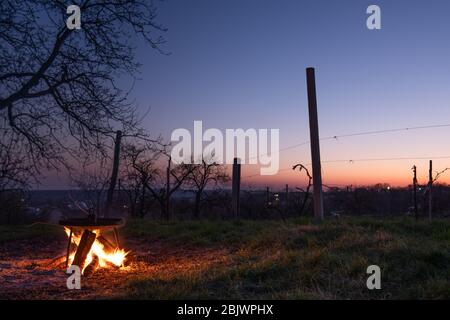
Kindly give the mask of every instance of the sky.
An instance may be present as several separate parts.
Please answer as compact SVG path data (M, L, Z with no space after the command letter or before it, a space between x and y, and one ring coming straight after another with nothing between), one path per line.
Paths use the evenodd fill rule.
M193 130L193 120L202 120L204 128L255 128L280 129L280 148L308 141L309 137L305 67L316 67L316 79L320 136L325 137L367 131L450 123L450 21L448 17L450 2L446 0L419 1L415 0L375 1L353 0L334 1L312 0L167 0L157 3L159 10L158 21L169 29L164 35L167 42L162 48L171 54L161 55L141 41L137 43L137 60L142 63L140 79L134 86L132 93L142 112L152 108L142 124L155 136L161 134L168 139L173 129L182 128ZM434 169L439 170L450 167L450 154L445 139L450 133L450 127L437 128L326 140L321 142L323 182L330 185L363 185L377 183L388 183L394 186L408 185L412 179L411 167L417 164L419 182L425 182L428 172L428 158L434 159ZM280 187L287 183L292 186L304 183L305 177L288 169L297 163L310 164L309 144L280 153L280 171L278 175L246 177L259 173L258 165L243 165L243 185ZM366 26L366 9L371 3L381 7L381 30L369 30ZM328 162L332 160L346 160L368 158L425 158L402 160L378 161ZM450 174L439 181L450 183ZM436 159L447 155L449 159Z

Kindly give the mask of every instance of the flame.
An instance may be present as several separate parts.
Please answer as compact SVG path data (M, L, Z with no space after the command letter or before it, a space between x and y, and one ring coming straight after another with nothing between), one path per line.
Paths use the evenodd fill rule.
M107 252L103 245L97 238L100 234L100 230L92 230L96 234L96 238L92 246L90 251L87 256L82 272L83 273L86 268L93 260L96 255L99 263L97 267L105 268L103 267L108 267L108 264L112 264L118 267L122 267L124 263L125 259L129 252L122 249L116 249L112 252ZM73 232L71 242L77 246L79 244L81 237L81 233L77 233ZM69 264L71 264L75 256L76 249L69 254ZM65 227L64 230L67 236L70 237L70 229Z

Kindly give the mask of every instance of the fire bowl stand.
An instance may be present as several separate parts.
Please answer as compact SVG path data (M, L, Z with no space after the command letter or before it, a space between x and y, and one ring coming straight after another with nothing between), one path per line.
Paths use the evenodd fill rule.
M122 219L102 219L98 219L94 224L92 221L85 219L75 219L63 220L58 223L62 225L70 230L69 235L67 248L66 255L66 270L69 262L70 248L72 241L73 232L76 230L87 231L92 231L96 230L103 231L107 231L111 230L113 231L116 248L120 248L120 245L118 231L118 227L123 224ZM105 238L102 240L105 241L112 247L115 247Z

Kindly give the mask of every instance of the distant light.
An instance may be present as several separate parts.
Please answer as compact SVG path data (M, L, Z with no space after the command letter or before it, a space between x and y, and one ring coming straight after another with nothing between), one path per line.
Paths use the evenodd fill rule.
M389 187L388 185L387 190L390 190L390 186Z

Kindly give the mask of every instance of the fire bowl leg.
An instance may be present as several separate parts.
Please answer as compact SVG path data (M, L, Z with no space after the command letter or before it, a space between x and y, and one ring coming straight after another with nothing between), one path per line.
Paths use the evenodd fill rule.
M70 251L71 242L72 234L73 231L71 227L70 229L70 232L68 240L67 250L66 255L66 268L65 266L66 270L68 267Z
M117 248L120 248L120 246L118 232L117 228L113 228L115 240Z

